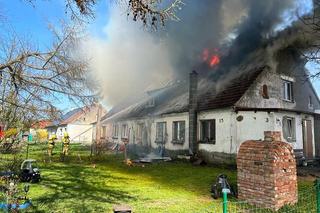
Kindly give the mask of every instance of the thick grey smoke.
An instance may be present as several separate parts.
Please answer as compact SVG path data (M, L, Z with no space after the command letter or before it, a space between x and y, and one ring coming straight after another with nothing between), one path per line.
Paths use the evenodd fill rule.
M110 19L110 23L104 28L105 38L89 37L84 44L83 51L89 60L91 72L93 77L102 90L102 95L107 106L114 106L126 99L134 100L141 96L144 91L163 85L169 81L172 77L173 70L169 61L168 50L166 44L155 40L152 35L142 30L140 25L127 20L120 9L115 9L111 12Z
M188 73L195 65L201 61L201 53L206 48L217 48L221 39L225 35L223 32L223 23L221 18L222 12L222 0L204 0L198 1L190 0L186 0L184 9L177 15L181 18L181 22L169 22L166 27L165 34L161 34L162 37L168 44L171 62L175 69L175 73L177 77L186 77Z
M226 73L230 67L237 65L247 55L261 45L264 38L268 37L282 20L283 12L294 7L294 0L184 0L185 4L182 10L178 12L181 22L168 22L164 29L154 32L148 32L134 22L118 9L114 9L111 13L110 22L105 28L106 38L102 39L91 37L87 43L88 56L92 59L91 67L95 77L99 80L102 87L104 96L108 105L114 105L125 99L131 99L147 89L158 87L170 80L177 78L186 78L192 69L207 71L211 69L203 61L201 55L204 49L213 50L224 55L219 66L219 73Z
M248 11L247 17L239 26L237 30L237 36L231 45L229 49L229 53L222 62L222 66L225 70L239 63L251 52L261 46L262 41L266 38L272 34L274 29L277 24L281 23L284 11L289 9L294 6L294 0L280 0L282 1L274 0L263 1L249 0L243 0L243 4L247 5Z

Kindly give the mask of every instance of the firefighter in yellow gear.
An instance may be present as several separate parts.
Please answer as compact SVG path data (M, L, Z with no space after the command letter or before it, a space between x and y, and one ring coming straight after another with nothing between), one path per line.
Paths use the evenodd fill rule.
M49 139L48 144L48 155L51 156L52 156L53 150L55 145L55 141L57 138L55 134L52 134Z
M62 140L63 144L63 155L68 155L70 140L70 138L67 132L65 132Z

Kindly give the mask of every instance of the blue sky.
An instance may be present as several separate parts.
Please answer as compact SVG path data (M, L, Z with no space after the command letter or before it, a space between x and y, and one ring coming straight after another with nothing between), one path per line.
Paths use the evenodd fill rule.
M50 44L51 36L48 26L49 23L58 23L60 19L70 17L65 12L65 0L34 0L34 5L28 3L28 0L0 0L0 18L11 25L11 28L15 30L18 35L25 37L32 41L41 48L44 48ZM107 25L109 21L110 8L118 6L114 4L109 5L112 0L98 0L95 9L95 19L91 20L88 25L88 31L92 36L97 37L106 38L106 34L104 29ZM64 98L61 98L60 103L56 101L56 105L62 110L66 110L75 107ZM310 0L299 0L299 8L303 11L310 9ZM312 81L318 93L320 94L320 79L314 79ZM307 64L309 69L314 72L315 66L311 64ZM290 17L285 17L285 20L290 21ZM285 14L284 16L289 16Z
M7 24L9 24L9 28L15 31L16 34L29 40L40 48L45 48L49 46L52 38L51 33L48 29L48 25L58 23L62 19L68 20L69 15L65 13L65 0L37 0L32 4L25 0L0 0L0 18ZM88 29L91 35L98 37L105 36L103 32L103 27L107 25L108 21L110 5L107 4L108 0L99 0L95 9L95 19L89 20ZM55 100L55 105L62 110L69 110L77 106L69 102L68 99L62 96L60 101Z
M69 17L65 12L65 0L34 0L33 5L26 0L0 0L0 13L5 21L10 24L19 35L28 37L34 40L32 41L38 43L40 47L44 46L50 42L51 36L50 32L48 28L49 23L58 23L61 19ZM95 8L95 19L89 20L88 28L89 32L93 35L98 36L103 36L102 28L108 23L108 19L109 9L110 5L107 4L108 0L99 0Z

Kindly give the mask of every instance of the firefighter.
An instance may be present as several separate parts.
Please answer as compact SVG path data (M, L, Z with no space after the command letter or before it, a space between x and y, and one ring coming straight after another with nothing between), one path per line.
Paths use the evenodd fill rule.
M67 132L65 132L62 140L63 144L63 155L68 155L70 140L70 138Z
M51 156L52 156L54 147L55 145L55 141L57 138L55 134L52 134L49 139L48 144L48 155Z

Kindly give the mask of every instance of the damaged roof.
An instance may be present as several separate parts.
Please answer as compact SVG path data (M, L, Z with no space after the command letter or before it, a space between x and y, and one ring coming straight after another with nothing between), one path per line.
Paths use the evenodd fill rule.
M236 103L243 95L258 76L265 68L266 61L261 59L259 56L254 59L250 58L250 64L252 64L252 60L260 60L256 64L258 67L247 64L241 66L234 72L233 77L228 79L220 77L216 79L205 76L199 76L200 78L198 82L198 96L197 100L198 110L207 110L234 106ZM111 120L116 120L137 119L150 116L160 116L166 114L188 112L189 108L189 86L187 82L181 81L160 89L149 92L149 96L138 102L127 107L120 111L107 114L104 120L102 121L107 122Z
M215 89L213 88L210 90L199 95L198 100L198 110L205 110L221 108L233 106L244 94L262 71L263 71L265 67L258 67L253 70L234 79L227 84L224 89L220 90L220 92L215 92Z
M185 97L185 91L187 91L186 82L176 82L169 86L150 92L149 91L149 96L138 102L120 111L107 114L105 121L112 120L116 120L133 119L140 118L148 116L155 116L163 114L184 112L188 110L188 97L189 96Z

